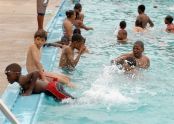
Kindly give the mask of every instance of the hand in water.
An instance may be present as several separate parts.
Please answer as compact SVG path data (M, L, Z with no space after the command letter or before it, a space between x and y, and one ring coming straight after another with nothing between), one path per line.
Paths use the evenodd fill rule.
M81 47L79 51L80 54L84 53L86 49L86 46L84 45L82 46Z
M91 27L88 27L86 30L88 31L89 30L95 30Z

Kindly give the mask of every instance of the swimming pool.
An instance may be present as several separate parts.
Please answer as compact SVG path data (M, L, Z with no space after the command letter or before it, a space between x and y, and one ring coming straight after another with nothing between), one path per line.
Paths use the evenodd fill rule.
M74 72L69 72L68 74L78 86L77 90L65 89L79 99L75 100L69 100L58 103L49 97L44 97L37 112L34 123L39 124L53 123L64 124L99 124L97 123L104 124L173 124L174 122L173 112L174 96L174 76L173 78L174 70L174 66L173 62L174 58L173 52L174 52L174 35L164 32L165 26L163 21L166 15L171 14L172 16L173 8L173 0L164 1L160 0L156 1L152 0L145 1L141 0L123 0L125 1L117 0L88 0L86 1L81 1L85 14L85 21L87 25L94 27L94 31L83 31L82 34L87 38L86 43L90 51L90 54L86 54L82 56ZM137 40L142 40L145 45L145 54L151 59L151 65L149 70L142 72L134 79L127 78L122 72L118 71L116 67L110 65L110 60L122 54L131 51L133 43ZM156 26L144 34L140 33L133 33L132 31L137 12L137 6L142 3L146 6L146 13L150 16ZM128 44L121 45L117 44L114 32L118 28L119 22L124 19L127 23L127 27L129 42ZM60 39L58 32L60 29L59 23L63 19L58 17L54 26L49 30L52 30L48 40ZM49 70L53 70L55 72L63 72L58 66L60 53L58 49L58 56L54 62L52 68L46 68ZM67 9L73 7L67 0L61 14ZM49 49L57 50L54 48L45 48L43 51L43 56L49 55ZM43 57L43 63L46 67L50 67L48 63L48 58ZM157 4L157 9L152 7Z
M173 51L174 53L174 39L173 34L169 34L164 31L165 27L164 22L165 15L172 14L173 8L173 0L164 1L162 0L155 1L151 0L146 1L136 0L131 1L127 0L122 1L118 0L89 0L87 1L81 1L85 14L85 20L86 24L94 27L94 31L83 31L82 33L87 39L86 43L90 50L90 54L83 55L75 71L69 73L69 75L78 86L78 89L74 90L66 89L74 95L78 97L78 99L74 101L66 101L62 103L57 103L50 98L44 99L39 111L39 114L37 118L37 123L50 123L69 124L67 123L76 124L102 123L115 124L115 123L122 124L135 124L139 123L144 124L162 124L166 123L170 124L174 123L173 111L174 95L174 76L173 78L174 70L174 66L173 62L174 58ZM110 60L113 58L118 56L123 53L126 53L132 50L133 43L137 40L142 40L145 44L145 54L150 57L151 65L149 70L141 73L137 78L133 79L128 78L118 71L116 67L110 66ZM133 33L132 31L137 13L137 6L142 3L146 6L146 13L150 16L156 26L144 34L140 33ZM127 27L129 42L128 44L121 45L117 44L114 32L118 28L119 22L124 19L127 23ZM58 57L54 66L54 72L62 71L57 68L59 59ZM153 8L153 6L157 6L157 8Z

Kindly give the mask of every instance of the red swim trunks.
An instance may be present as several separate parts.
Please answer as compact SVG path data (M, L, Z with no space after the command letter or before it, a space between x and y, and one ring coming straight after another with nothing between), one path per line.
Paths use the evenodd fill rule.
M56 98L56 99L61 101L62 100L68 98L75 98L73 97L64 91L62 84L61 84L57 82L54 81L49 83L48 84L46 88L46 92L44 92L48 95L50 95Z

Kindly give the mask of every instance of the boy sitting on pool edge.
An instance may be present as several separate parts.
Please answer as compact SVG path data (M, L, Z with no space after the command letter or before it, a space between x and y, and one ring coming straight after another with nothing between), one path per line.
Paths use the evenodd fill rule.
M22 90L22 95L24 96L28 96L32 94L38 94L43 92L54 97L55 98L60 101L67 98L71 98L74 99L74 97L64 91L64 90L61 83L65 83L63 82L59 82L59 79L58 81L56 77L55 80L51 81L51 82L40 80L40 73L38 71L32 72L26 75L21 75L21 69L20 65L16 64L17 63L13 63L9 65L8 65L5 70L5 73L7 77L9 83L12 84L15 82L16 82L21 86Z

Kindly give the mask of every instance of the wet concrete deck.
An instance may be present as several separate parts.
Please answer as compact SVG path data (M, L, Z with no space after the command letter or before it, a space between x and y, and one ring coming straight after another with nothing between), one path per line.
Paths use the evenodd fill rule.
M17 63L19 64L23 67L25 67L26 58L26 54L28 47L33 41L33 36L35 32L37 29L37 19L36 4L36 0L0 0L0 95L2 95L3 91L4 91L8 84L4 71L7 65L13 63ZM53 16L60 2L60 0L50 0L47 10L51 10L49 14L46 14L45 17L44 25L48 24L47 23Z

